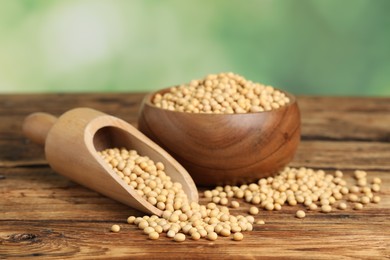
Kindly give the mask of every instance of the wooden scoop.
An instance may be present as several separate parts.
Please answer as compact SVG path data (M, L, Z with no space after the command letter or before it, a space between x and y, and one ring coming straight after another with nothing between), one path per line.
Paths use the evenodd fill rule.
M198 201L198 194L197 189L192 179L186 170L172 157L168 153L131 125L120 119L89 108L76 108L65 113L58 118L46 113L34 113L25 118L23 125L23 134L34 142L45 146L45 152L46 158L52 168L57 172L80 184L141 211L161 216L162 212L147 201L121 179L100 156L97 152L107 148L122 147L136 150L141 156L147 156L156 162L161 161L165 166L165 172L170 176L172 180L181 183L190 201Z

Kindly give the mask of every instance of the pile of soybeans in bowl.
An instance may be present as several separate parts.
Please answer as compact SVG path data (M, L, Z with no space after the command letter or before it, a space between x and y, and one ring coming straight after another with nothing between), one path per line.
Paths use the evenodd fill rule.
M180 183L172 181L162 162L155 162L147 156L138 154L136 150L114 147L98 153L121 179L152 205L163 211L162 216L148 215L141 217L129 216L126 222L138 227L149 239L154 240L164 237L170 238L177 242L205 239L212 241L222 238L240 241L244 239L245 232L253 231L255 226L267 224L259 216L261 211L280 211L284 207L300 207L292 217L303 220L309 212L319 212L324 214L339 210L353 209L360 210L370 203L379 203L381 198L377 195L381 186L381 179L368 177L366 171L358 170L354 172L354 183L348 183L342 171L337 170L330 174L320 169L286 167L273 176L259 179L255 182L234 186L230 185L220 186L204 191L200 198L207 203L202 204L189 201ZM187 84L176 86L154 95L151 103L160 108L179 112L217 114L253 113L273 110L288 105L291 101L288 94L269 86L247 80L238 74L230 73L211 74L200 80L193 80ZM242 210L248 204L245 215L232 213L238 209ZM112 225L111 232L120 232L121 226Z
M166 93L158 93L152 98L152 103L159 108L175 111L193 113L223 114L246 113L250 113L268 111L282 107L290 102L290 98L283 92L271 86L253 82L231 72L226 73L214 74L207 75L204 79L196 80L192 80L190 83L172 87Z

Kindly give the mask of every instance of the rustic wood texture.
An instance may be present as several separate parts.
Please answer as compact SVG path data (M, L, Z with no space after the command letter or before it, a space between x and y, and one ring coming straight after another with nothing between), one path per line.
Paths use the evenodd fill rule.
M176 158L189 172L198 185L236 185L270 176L290 163L294 156L300 140L300 114L295 97L289 94L290 103L278 109L260 113L220 114L185 113L158 108L152 104L153 94L149 94L143 101L138 122L139 129L149 137L160 145ZM158 92L163 95L168 89Z
M254 232L246 232L244 240L238 243L223 237L213 242L204 240L176 243L164 236L156 241L148 240L141 231L124 221L130 215L142 216L141 213L72 182L49 168L44 158L43 149L24 138L21 131L23 119L29 114L37 111L48 112L57 116L74 107L91 107L119 117L136 125L139 107L144 94L4 95L0 97L0 258L50 258L61 259L73 257L89 259L106 258L140 258L169 259L173 258L234 259L287 259L390 259L390 98L298 97L302 118L302 140L291 166L305 166L332 171L337 168L344 170L349 180L355 168L368 170L369 178L374 176L382 178L381 200L380 204L370 204L360 211L348 209L344 211L336 210L328 214L308 211L305 219L294 218L294 212L302 206L291 207L286 206L279 212L260 211L258 218L265 219L266 225L255 225ZM241 207L232 211L237 214L245 214L249 204L242 203ZM120 223L122 228L120 233L109 232L111 225Z

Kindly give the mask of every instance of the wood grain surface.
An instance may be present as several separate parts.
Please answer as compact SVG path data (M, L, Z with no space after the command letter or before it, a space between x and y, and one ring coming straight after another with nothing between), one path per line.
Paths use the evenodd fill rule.
M380 177L383 182L380 194L382 201L378 204L370 204L360 211L349 210L336 210L330 213L308 212L305 219L294 218L295 211L303 206L285 206L278 212L261 211L257 218L265 221L266 225L255 225L254 232L246 232L244 241L236 242L224 237L213 242L205 240L194 241L189 239L182 243L176 243L164 236L156 241L148 240L144 234L134 226L127 224L125 219L130 215L142 216L141 213L81 186L57 174L47 166L41 147L30 142L22 136L21 127L25 116L35 111L47 112L57 116L74 107L90 107L121 118L136 125L140 102L145 94L120 94L0 95L0 259L31 258L41 259L48 258L61 259L68 258L91 259L138 259L142 258L153 259L259 259L390 259L390 98L302 97L298 97L302 118L302 140L291 166L297 167L306 166L331 172L337 169L343 170L349 180L354 169L367 169L369 177ZM245 214L249 205L242 203L240 208L231 211L236 214ZM112 224L121 224L122 230L118 233L108 232ZM199 201L206 202L202 196Z

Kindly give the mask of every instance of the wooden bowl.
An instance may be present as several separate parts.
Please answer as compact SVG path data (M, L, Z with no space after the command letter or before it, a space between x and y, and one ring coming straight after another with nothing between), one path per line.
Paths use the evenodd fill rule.
M278 109L265 112L238 114L202 114L173 111L159 108L152 104L152 99L156 93L162 94L170 90L165 89L149 94L143 100L138 121L139 130L161 146L185 167L197 184L204 185L239 184L255 180L272 175L285 166L292 160L300 140L300 113L295 97L288 93L284 92L290 99L290 103Z

